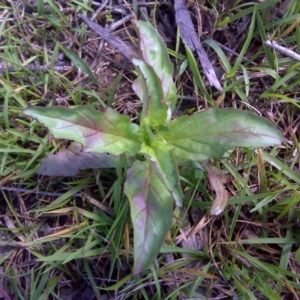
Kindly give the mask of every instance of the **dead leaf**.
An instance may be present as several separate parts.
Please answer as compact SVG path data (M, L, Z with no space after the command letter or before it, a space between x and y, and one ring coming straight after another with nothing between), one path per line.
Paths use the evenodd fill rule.
M38 173L42 175L53 176L74 176L81 170L89 168L116 168L119 162L119 158L115 155L106 153L86 153L81 151L82 145L73 142L67 149L62 150L55 154L51 154L46 157L42 162L41 166Z
M214 191L215 191L216 195L210 211L210 215L213 216L217 216L221 214L224 210L227 205L228 201L228 194L223 184L224 183L226 182L225 176L214 166L208 163L204 165L205 168L208 173L208 179L211 186Z

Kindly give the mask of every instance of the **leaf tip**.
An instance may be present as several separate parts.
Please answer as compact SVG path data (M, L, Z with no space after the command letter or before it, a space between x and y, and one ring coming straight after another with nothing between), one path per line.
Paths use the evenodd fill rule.
M30 112L32 106L31 105L27 106L24 110L23 108L23 111L22 111L24 115L28 115L28 112Z

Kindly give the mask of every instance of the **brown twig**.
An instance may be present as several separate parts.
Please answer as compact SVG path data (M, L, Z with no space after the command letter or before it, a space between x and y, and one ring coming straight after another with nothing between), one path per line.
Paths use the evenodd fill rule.
M129 59L131 60L133 57L137 57L137 52L132 45L129 44L122 41L115 36L113 35L107 30L101 26L92 21L88 18L80 14L76 15L81 19L95 32L102 38L109 43L115 47L125 56Z
M218 80L214 70L205 50L204 49L198 37L194 27L188 10L187 5L185 0L175 0L175 16L177 24L180 30L181 37L190 49L197 52L198 56L204 72L207 78L211 85L221 92L224 92Z
M3 75L7 73L15 72L23 70L28 70L32 72L48 72L51 70L55 71L56 72L65 72L70 70L71 68L72 70L72 66L66 65L62 65L58 64L53 66L53 68L51 68L51 65L43 65L29 64L25 66L15 66L9 63L1 63L0 66L0 74Z
M283 54L296 60L300 61L300 55L297 53L291 50L280 45L275 41L268 40L264 42L266 46L275 50L282 53Z

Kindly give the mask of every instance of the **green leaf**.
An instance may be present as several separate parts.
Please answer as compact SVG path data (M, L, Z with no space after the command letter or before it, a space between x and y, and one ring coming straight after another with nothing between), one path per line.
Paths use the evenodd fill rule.
M140 46L142 53L143 58L146 63L152 67L157 75L161 82L164 95L164 99L167 104L171 109L171 112L173 112L175 108L177 97L176 98L177 90L175 84L173 80L173 65L170 60L168 53L168 49L160 36L157 31L149 22L137 21L136 26L138 27L139 33Z
M162 177L153 162L145 161L135 161L131 168L128 170L124 190L130 202L132 222L134 227L134 260L133 275L137 275L148 268L159 252L163 244L166 235L172 224L172 210L173 198L166 186Z
M45 4L43 0L37 0L37 10L39 15L45 15Z
M52 107L46 108L30 106L22 112L26 115L35 118L40 122L47 126L55 138L73 140L84 146L84 152L95 152L99 153L108 152L117 155L127 152L132 155L137 153L140 149L139 133L139 129L138 125L130 123L130 117L121 115L109 107L105 112L99 112L88 106L82 106L71 109L60 107Z
M265 119L257 116L250 112L246 111L241 111L230 109L222 110L213 108L195 114L191 116L183 116L176 119L169 124L169 132L161 133L162 137L172 145L176 156L180 159L193 159L201 161L210 158L220 158L228 150L235 147L264 147L279 144L284 141L284 137L280 132L272 123Z
M65 55L74 63L76 67L81 69L86 73L88 74L91 79L96 85L100 87L100 85L97 79L87 64L76 54L67 48L61 45L62 46L60 46Z
M133 63L138 66L141 72L143 77L138 77L133 84L133 88L137 95L139 95L143 103L142 119L145 123L147 117L147 123L152 126L156 126L160 125L164 123L167 117L167 110L168 108L164 100L164 96L160 80L153 70L153 68L142 61L137 59L133 59Z
M172 149L165 140L161 138L157 138L155 142L151 146L145 145L142 146L141 152L149 155L152 161L158 162L157 166L163 176L164 181L169 190L173 196L177 206L180 207L182 206L182 197L183 197L181 188L179 182L180 182L177 164L173 154Z

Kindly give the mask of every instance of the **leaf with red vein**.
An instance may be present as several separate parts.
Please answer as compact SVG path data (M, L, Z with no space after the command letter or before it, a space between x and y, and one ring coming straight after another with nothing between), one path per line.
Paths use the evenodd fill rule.
M40 122L47 126L55 138L73 140L84 145L84 152L95 152L99 153L108 152L117 155L127 152L132 155L137 153L140 149L141 144L139 140L139 126L131 123L129 117L122 115L110 108L103 112L96 111L92 107L86 106L77 107L72 109L60 107L51 107L47 108L31 106L24 110L24 114L35 118Z
M166 235L172 224L172 213L173 197L165 185L161 175L156 167L156 163L145 161L136 161L128 171L125 184L125 192L130 201L131 215L134 228L134 263L133 274L136 275L146 270L155 258L162 246Z
M182 116L172 121L169 125L169 131L162 134L162 137L173 146L173 150L178 159L194 159L200 161L211 158L220 158L227 151L235 147L252 147L257 148L278 145L285 140L281 133L271 122L248 111L241 111L230 109L222 110L213 108L195 114L191 116Z

